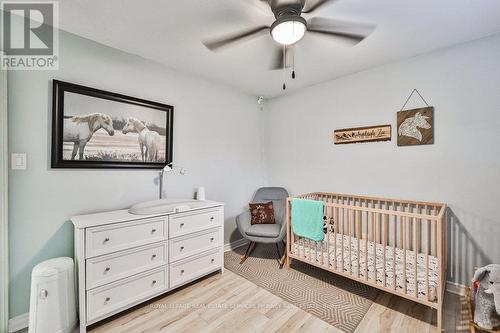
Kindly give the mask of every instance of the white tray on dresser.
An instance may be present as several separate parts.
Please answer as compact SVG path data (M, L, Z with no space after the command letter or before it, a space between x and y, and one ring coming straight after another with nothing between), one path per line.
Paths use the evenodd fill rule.
M88 326L108 317L215 271L223 271L224 208L222 203L207 201L205 206L176 213L169 213L150 215L134 215L122 210L77 216L70 218L75 227L75 260L77 272L80 332L85 333Z

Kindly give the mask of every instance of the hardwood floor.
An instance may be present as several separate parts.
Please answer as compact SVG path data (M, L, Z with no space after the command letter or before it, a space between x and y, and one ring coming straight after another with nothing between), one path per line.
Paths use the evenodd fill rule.
M151 302L97 324L91 328L90 333L114 333L123 332L132 333L167 332L239 332L341 332L336 328L233 273L227 270L222 274L215 274ZM428 308L389 294L381 292L356 330L357 333L368 332L434 332L437 330L428 323L435 320L435 314ZM467 332L463 302L462 297L447 293L445 315L446 332Z

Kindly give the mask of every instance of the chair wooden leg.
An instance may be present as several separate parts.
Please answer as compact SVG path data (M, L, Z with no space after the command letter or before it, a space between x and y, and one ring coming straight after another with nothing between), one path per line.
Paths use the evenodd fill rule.
M283 255L280 254L279 247L278 243L275 243L278 256L278 261L280 270L283 266L286 258L287 251L286 253L286 247L284 250Z
M287 246L285 240L282 240L283 245L284 247L284 251L283 255L280 260L280 268L282 268L283 267L286 262L288 267L289 267L288 260L289 262L289 259L287 253Z
M280 261L280 267L281 269L284 265L287 259L287 252L285 251L279 261Z
M250 242L245 253L241 258L240 264L242 264L250 255L254 249L256 244L255 242Z

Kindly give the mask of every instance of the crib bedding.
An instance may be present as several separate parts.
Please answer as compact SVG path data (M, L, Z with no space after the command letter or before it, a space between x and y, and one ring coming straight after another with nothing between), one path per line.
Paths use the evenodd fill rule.
M351 252L349 249L349 235L336 234L336 260L334 260L335 246L334 235L330 234L323 242L316 242L305 239L296 239L291 248L292 253L309 261L311 257L319 264L326 265L328 261L328 251L330 268L336 267L334 269L358 277L358 238L350 237ZM438 270L438 259L434 256L428 255L428 276L429 292L427 296L425 254L417 253L417 298L433 302L437 301ZM359 239L359 275L360 279L366 279L366 265L368 269L368 281L374 281L374 243L370 241L366 243L365 239ZM415 297L415 251L406 250L406 294ZM396 257L395 263L396 269L396 290L403 293L405 289L404 264L404 250L396 247L395 251ZM385 246L385 268L386 272L385 283L386 288L394 288L393 250L393 246ZM376 284L383 286L384 245L376 243ZM368 245L368 261L367 266L365 250L366 244ZM341 249L343 245L344 258L342 258ZM323 260L321 257L323 248Z

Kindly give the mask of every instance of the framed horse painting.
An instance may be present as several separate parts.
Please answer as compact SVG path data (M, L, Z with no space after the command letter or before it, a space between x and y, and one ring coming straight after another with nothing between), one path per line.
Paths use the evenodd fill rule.
M65 82L53 80L53 115L51 164L52 168L153 168L160 169L172 161L173 135L173 106Z

